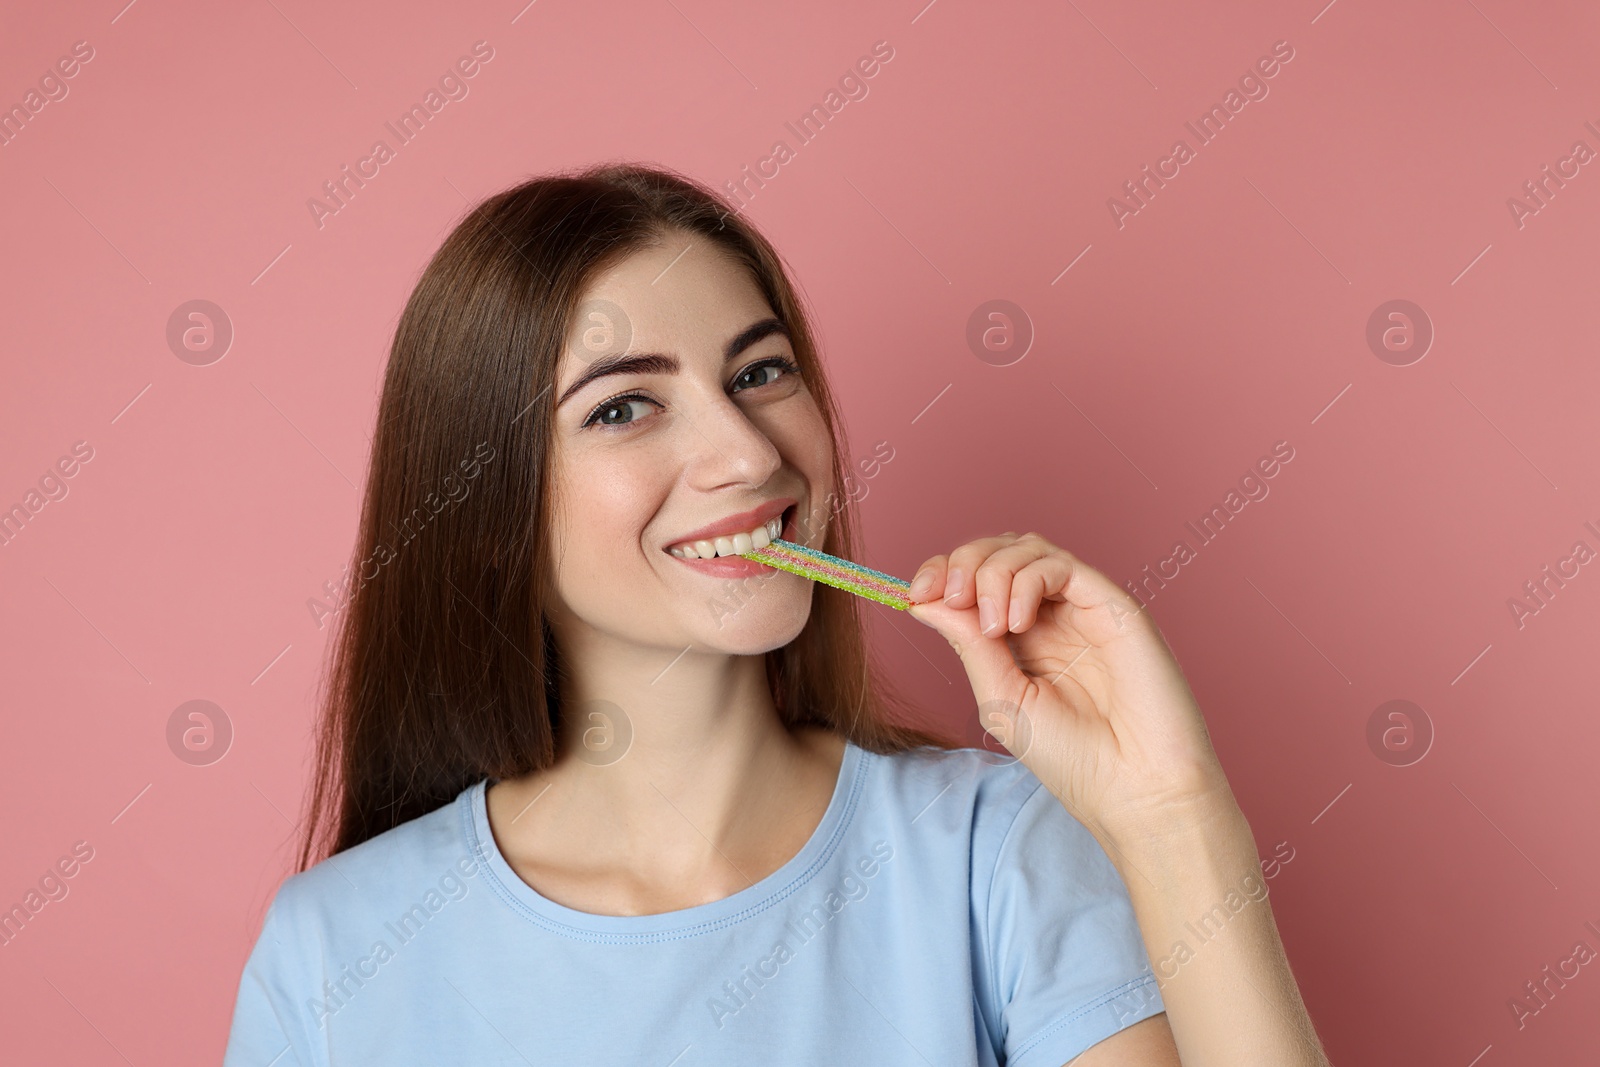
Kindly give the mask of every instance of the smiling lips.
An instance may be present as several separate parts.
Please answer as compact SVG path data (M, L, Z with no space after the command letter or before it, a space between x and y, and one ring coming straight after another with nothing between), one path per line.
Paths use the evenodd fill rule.
M780 536L783 521L780 514L747 531L739 532L731 535L683 542L669 546L668 551L674 556L681 559L710 559L716 557L735 556L753 549L765 547Z
M690 569L708 577L723 579L740 579L774 576L777 572L766 564L744 557L740 553L767 546L787 533L792 534L789 515L798 507L797 497L784 497L771 500L748 510L729 515L719 521L689 532L685 537L664 546L664 551Z

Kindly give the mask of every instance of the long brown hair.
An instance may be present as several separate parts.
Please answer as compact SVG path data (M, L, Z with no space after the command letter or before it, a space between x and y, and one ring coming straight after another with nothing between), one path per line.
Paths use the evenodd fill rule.
M591 279L619 259L658 242L669 227L713 242L745 265L789 334L798 364L833 438L835 487L845 487L841 421L817 358L804 308L773 246L709 189L671 170L628 164L600 164L581 171L538 177L491 196L459 222L424 270L399 319L384 380L347 601L341 606L317 731L314 779L299 860L299 870L443 805L484 776L503 780L542 769L554 761L560 727L559 657L542 609L554 586L544 534L549 513L548 467L556 374L573 316ZM827 727L867 749L884 753L952 742L910 725L875 675L854 596L817 584L808 621L794 642L766 654L767 676L783 723ZM853 558L854 520L847 500L830 521L825 551Z

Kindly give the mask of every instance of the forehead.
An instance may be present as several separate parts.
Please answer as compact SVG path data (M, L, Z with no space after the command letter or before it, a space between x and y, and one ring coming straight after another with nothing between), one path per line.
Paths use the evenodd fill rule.
M747 268L718 245L700 236L673 231L658 245L637 251L597 274L582 296L569 329L561 374L567 380L599 356L643 351L671 353L687 361L705 357L720 363L723 344L753 322L775 314Z

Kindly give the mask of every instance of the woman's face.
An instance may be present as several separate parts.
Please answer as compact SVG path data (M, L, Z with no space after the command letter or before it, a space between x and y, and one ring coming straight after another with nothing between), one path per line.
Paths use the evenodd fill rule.
M797 517L827 512L814 503L832 499L832 443L819 408L799 375L793 347L756 284L743 267L706 239L675 230L658 248L638 252L597 277L580 302L558 373L552 438L553 512L550 528L558 601L550 610L566 639L608 638L677 654L686 648L752 655L782 646L799 634L809 614L812 583L723 552L745 548L744 536L759 542L775 522L783 538L821 546L827 523L812 523L805 537L795 535Z

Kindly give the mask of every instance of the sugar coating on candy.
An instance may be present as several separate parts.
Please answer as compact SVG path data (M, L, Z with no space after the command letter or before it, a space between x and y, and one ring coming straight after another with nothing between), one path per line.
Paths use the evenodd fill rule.
M760 561L776 565L776 561L784 562L809 574L832 576L840 581L873 589L891 596L903 594L907 588L907 583L864 567L842 566L837 563L820 561L815 554L774 552L769 549L764 551L753 550L749 555Z
M821 572L786 559L766 559L752 555L751 557L776 568L847 591L898 610L907 610L911 604L903 596L855 581L836 574Z
M904 589L910 587L908 582L875 569L834 556L813 548L780 540L772 541L767 551L776 553L780 552L807 562L822 569L861 576L895 588Z
M760 558L782 558L814 570L881 588L887 591L905 591L909 586L908 582L885 573L808 547L780 540L774 541L765 549L753 549L743 555Z
M839 588L898 610L908 610L910 602L905 595L909 582L865 566L804 546L777 539L765 548L751 550L740 555L791 573Z

